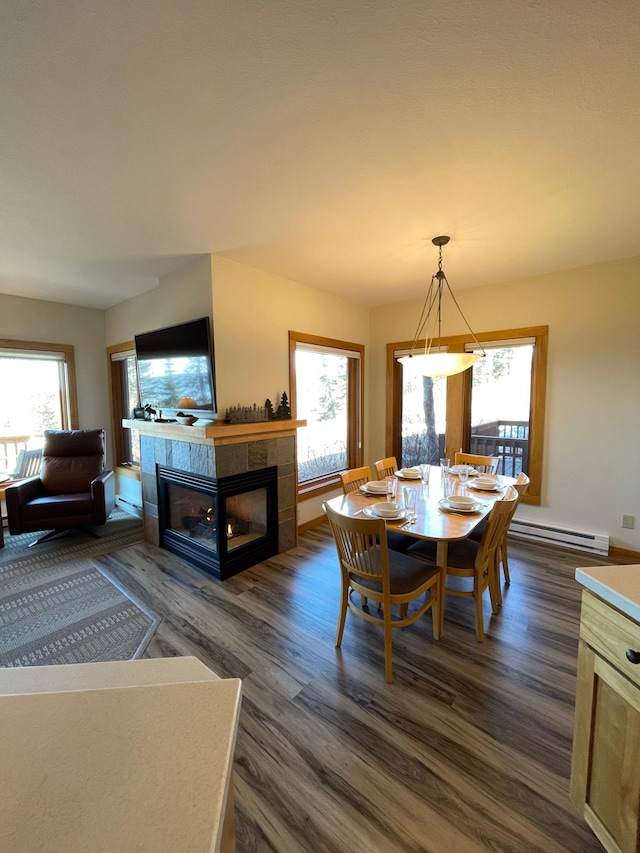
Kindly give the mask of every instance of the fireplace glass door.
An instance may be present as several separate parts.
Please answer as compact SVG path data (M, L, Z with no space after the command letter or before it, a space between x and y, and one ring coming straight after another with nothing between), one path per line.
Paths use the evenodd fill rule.
M224 579L278 552L277 469L272 467L230 477L215 479L158 466L158 482L160 537L161 545L219 578Z

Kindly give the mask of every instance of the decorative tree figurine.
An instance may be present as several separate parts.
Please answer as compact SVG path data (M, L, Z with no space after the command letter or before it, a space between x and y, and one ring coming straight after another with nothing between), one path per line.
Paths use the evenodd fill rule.
M271 401L268 397L265 403L265 409L267 420L273 420L275 417L275 415Z
M291 419L291 413L286 392L283 392L280 401L276 414L276 420L287 420Z

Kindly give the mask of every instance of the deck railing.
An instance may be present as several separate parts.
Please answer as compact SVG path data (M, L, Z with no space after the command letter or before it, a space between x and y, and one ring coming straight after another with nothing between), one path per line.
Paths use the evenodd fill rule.
M529 446L529 422L497 421L490 424L483 424L477 427L472 427L470 442L470 452L478 455L496 456L500 458L499 473L516 478L520 472L529 470L528 460Z
M25 450L29 448L29 444L33 444L33 440L38 438L38 436L28 435L12 435L10 436L0 436L0 473L11 473L15 470L17 458L21 450Z

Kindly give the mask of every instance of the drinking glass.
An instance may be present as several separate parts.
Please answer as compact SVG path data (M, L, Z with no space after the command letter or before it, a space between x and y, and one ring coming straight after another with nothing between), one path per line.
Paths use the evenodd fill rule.
M404 505L407 517L409 520L414 518L416 514L416 501L417 497L416 490L410 487L405 487L403 491Z
M440 458L441 476L445 476L448 474L450 462L449 458Z
M464 464L459 466L458 467L458 475L460 484L463 490L468 480L470 471L470 466Z
M396 497L397 483L397 478L393 476L389 476L385 478L386 484L386 496L388 501L394 501Z
M421 480L423 484L429 483L430 469L430 465L423 463L418 467L420 468Z

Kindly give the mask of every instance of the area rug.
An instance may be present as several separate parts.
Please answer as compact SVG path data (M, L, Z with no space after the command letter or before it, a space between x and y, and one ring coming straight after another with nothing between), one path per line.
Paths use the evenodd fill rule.
M49 564L53 561L61 562L66 560L97 556L126 547L143 539L143 527L140 519L116 507L105 525L93 528L100 538L95 539L81 529L67 531L46 542L29 547L30 543L34 542L44 533L30 533L14 536L4 531L4 548L0 548L0 569L8 564L17 561L25 561L34 567Z
M43 665L132 659L141 656L160 620L93 565L91 558L133 544L142 538L141 523L129 516L104 526L101 540L86 540L80 536L51 541L33 549L11 548L16 559L10 560L4 552L0 566L0 667ZM56 542L58 546L38 554L38 549Z

